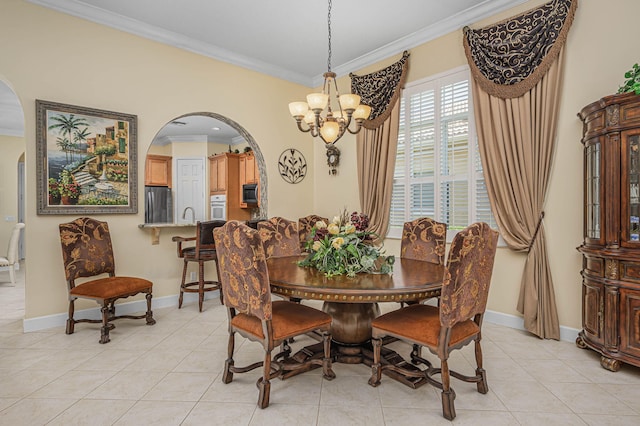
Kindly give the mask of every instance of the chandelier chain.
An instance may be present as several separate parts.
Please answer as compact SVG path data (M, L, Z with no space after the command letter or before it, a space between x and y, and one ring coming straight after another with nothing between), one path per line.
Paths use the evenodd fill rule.
M331 15L332 1L330 0L328 2L328 62L327 60L328 71L331 72L331 58L332 54L331 43Z

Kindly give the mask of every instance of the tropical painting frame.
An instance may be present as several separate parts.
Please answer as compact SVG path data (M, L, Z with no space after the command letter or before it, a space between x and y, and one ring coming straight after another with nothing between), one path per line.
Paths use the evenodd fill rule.
M37 215L90 214L115 214L119 213L134 214L138 212L137 181L137 116L133 115L41 100L36 100L37 203Z

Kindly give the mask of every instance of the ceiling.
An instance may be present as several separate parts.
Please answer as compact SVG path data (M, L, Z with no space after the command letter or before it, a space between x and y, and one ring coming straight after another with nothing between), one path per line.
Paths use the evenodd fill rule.
M327 71L328 43L328 31L327 24L328 2L324 0L179 0L28 0L29 2L222 61L310 87L322 85L322 74ZM526 1L521 0L346 0L334 0L331 11L331 69L340 76L383 60L474 22ZM0 129L5 128L4 113L0 118Z

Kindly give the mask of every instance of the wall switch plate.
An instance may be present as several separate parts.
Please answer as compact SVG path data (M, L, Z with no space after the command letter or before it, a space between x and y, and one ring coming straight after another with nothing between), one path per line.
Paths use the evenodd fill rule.
M6 222L14 222L16 221L16 217L14 216L5 216L5 218L4 218Z

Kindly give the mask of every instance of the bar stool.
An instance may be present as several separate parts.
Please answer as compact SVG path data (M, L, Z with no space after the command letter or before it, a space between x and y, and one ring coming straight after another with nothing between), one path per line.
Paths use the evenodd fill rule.
M187 237L173 236L172 241L177 242L178 257L184 259L184 263L181 286L180 285L179 308L181 308L183 301L183 296L185 292L199 294L199 310L201 313L204 297L204 293L208 291L219 290L221 303L223 303L223 297L219 277L219 271L213 235L213 229L224 225L227 221L219 220L212 220L214 221L196 222L196 237ZM210 261L214 261L216 266L217 280L205 280L204 273L204 263ZM198 262L198 281L186 282L187 270L189 262ZM194 246L184 247L182 243L196 241Z

